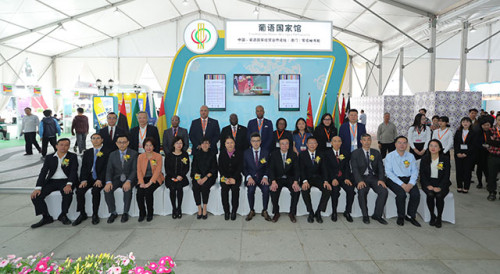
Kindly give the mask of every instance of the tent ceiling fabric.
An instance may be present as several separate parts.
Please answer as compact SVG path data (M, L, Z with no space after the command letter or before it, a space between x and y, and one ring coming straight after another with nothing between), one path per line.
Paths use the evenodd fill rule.
M22 0L16 1L0 0L0 45L8 46L50 56L58 56L67 52L73 53L83 47L82 51L95 44L100 44L117 37L125 37L130 32L144 32L153 35L165 35L164 40L175 39L180 28L176 26L187 21L171 22L167 20L189 17L206 18L212 14L216 20L230 19L267 20L294 20L307 19L332 21L334 26L388 43L385 45L393 47L390 51L398 48L397 43L389 43L403 35L352 0L185 0L148 0ZM407 33L418 28L428 32L429 19L423 14L427 12L444 18L438 27L438 37L450 35L439 31L447 25L466 19L477 19L489 16L499 17L500 11L500 0L422 0L418 1L408 0L359 0L360 3ZM377 44L351 34L334 29L331 34L357 52L375 48ZM165 27L173 32L162 33L148 30L153 26L161 27L164 22L176 27ZM423 11L420 15L397 6L398 3L413 7ZM137 47L139 42L135 39L129 39ZM58 28L45 37L41 38L56 27ZM256 7L260 10L258 14L253 14ZM217 26L223 28L224 24L216 23ZM141 39L147 39L147 35L141 35ZM426 42L425 36L418 39ZM65 21L58 27L58 21ZM49 24L46 28L36 29Z

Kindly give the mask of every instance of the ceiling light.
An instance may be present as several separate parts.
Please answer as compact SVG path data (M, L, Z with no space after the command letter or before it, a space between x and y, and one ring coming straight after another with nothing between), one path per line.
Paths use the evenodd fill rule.
M471 27L470 30L471 33L473 33L477 31L478 30L474 27Z
M253 12L254 15L258 15L259 14L259 10L258 7L255 7L254 11Z
M182 4L185 6L187 6L189 4L188 1L189 0L183 0Z

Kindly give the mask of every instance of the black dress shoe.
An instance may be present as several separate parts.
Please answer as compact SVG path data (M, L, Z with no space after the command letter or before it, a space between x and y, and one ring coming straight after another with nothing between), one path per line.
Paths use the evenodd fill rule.
M402 217L398 217L397 220L397 225L402 226L404 226L404 218Z
M437 217L436 220L435 227L437 228L441 228L442 226L442 222L441 217Z
M376 217L372 216L372 220L373 219L377 221L381 224L386 225L388 224L386 220L381 217Z
M197 214L197 217L196 217L198 220L202 218L203 215Z
M482 183L480 183L475 187L478 189L482 189L483 186Z
M98 215L92 215L92 224L95 225L99 223L100 221L100 219Z
M310 212L308 216L307 221L309 223L313 223L314 221L314 213L312 212Z
M151 222L153 219L153 215L148 215L146 219L147 222Z
M108 224L110 224L114 222L118 215L116 213L112 213L109 217L107 221Z
M178 210L174 209L172 211L172 217L173 219L177 219L177 211Z
M177 218L180 219L182 218L182 210L179 208L177 211Z
M353 219L351 215L349 214L351 213L344 212L343 215L346 219L347 221L352 223L353 221Z
M322 217L321 215L321 211L317 211L315 215L316 221L319 223L323 223Z
M370 220L368 216L363 216L363 223L368 224L370 224Z
M143 222L145 219L145 215L140 215L138 219L138 222Z
M206 215L202 215L202 219L205 220L208 218L208 214L204 214Z
M123 213L123 214L121 218L121 222L124 223L128 221L129 217L130 216L126 213Z
M272 220L267 211L268 210L264 210L261 212L261 216L264 217L265 220L268 221L272 221Z
M31 228L37 228L47 224L49 224L53 222L53 218L49 216L45 217L43 217L40 221L32 225L31 224Z
M411 217L405 216L405 220L409 221L411 224L417 227L421 227L420 223L413 217Z
M62 222L65 225L70 225L71 223L71 221L67 218L66 214L61 214L58 218L58 220Z
M224 218L226 221L230 219L230 213L229 212L225 212L224 217Z
M272 221L274 223L276 223L280 217L280 213L275 213L277 214L274 214Z
M33 153L25 153L24 156L33 155Z
M236 212L232 212L234 213L231 213L231 220L234 220L232 221L236 220L237 216Z
M487 200L491 201L495 201L496 199L496 193L493 193L493 192L489 194L487 198Z
M77 218L72 224L74 226L76 226L80 224L80 223L88 218L86 214L80 214Z
M290 213L288 214L290 219L290 220L292 223L296 223L296 218L294 214Z
M435 226L436 222L436 216L434 215L432 215L429 223L430 226Z
M338 214L335 212L333 212L331 216L331 220L334 222L336 222L338 219Z

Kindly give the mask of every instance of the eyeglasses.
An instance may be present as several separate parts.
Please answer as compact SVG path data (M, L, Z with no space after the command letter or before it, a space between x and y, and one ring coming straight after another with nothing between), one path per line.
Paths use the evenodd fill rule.
M118 118L114 117L107 117L108 120L115 120Z
M126 144L129 142L127 141L118 141L115 143L120 144Z
M99 140L103 138L100 137L92 137L91 140Z

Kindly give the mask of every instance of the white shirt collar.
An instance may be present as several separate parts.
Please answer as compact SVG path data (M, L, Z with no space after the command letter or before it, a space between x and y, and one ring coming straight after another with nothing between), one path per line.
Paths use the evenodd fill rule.
M141 127L139 126L141 130L146 130L147 126L147 123L145 127Z
M66 157L67 153L63 155L63 157L59 158L58 154L57 155L57 151L56 154L55 152L53 157L57 157L60 159L64 159Z

